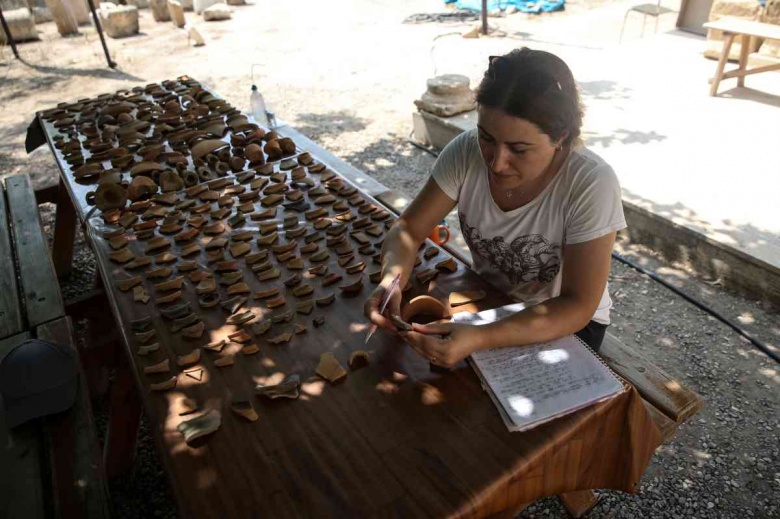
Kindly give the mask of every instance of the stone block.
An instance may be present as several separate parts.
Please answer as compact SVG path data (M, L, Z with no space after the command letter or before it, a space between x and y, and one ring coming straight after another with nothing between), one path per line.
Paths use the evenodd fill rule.
M203 11L203 16L205 21L218 21L227 20L231 18L231 10L226 4L222 3L218 3L209 7Z
M91 13L88 5L87 0L70 0L70 6L74 16L78 25L85 25L90 24L91 20Z
M227 0L227 4L231 6L241 6L246 5L246 0Z
M69 0L46 0L46 4L55 22L58 31L61 36L68 36L78 34L78 24L73 14Z
M127 5L135 6L139 9L145 9L150 7L150 0L126 0Z
M98 12L101 25L105 33L112 38L122 38L138 34L139 30L139 25L138 8L134 6L122 5L117 5L104 2Z
M48 8L35 6L33 8L33 15L34 23L37 24L51 22L54 20Z
M171 20L171 18L168 7L167 0L150 0L150 5L153 17L156 22L166 22Z
M205 45L205 41L200 33L196 27L190 26L188 32L188 42L192 41L194 46L196 47Z
M184 11L193 11L194 9L194 0L179 0L181 4Z
M455 74L448 74L428 79L427 84L427 90L415 104L419 109L439 116L446 117L473 110L476 105L473 94L470 89L468 77Z
M724 18L732 18L756 21L760 18L761 6L754 0L715 0L710 11L709 21L715 21ZM722 50L722 42L724 38L722 31L708 30L706 46L704 56L713 59L718 59ZM741 38L736 38L730 50L729 57L730 60L738 60L741 50ZM750 52L754 52L758 49L759 41L755 38L751 38L750 47Z
M20 8L4 11L3 13L10 30L11 37L14 42L21 42L31 40L38 40L39 38L33 17L27 8ZM0 29L0 44L7 44L5 32Z
M167 4L170 18L173 23L179 28L183 28L186 24L183 9L181 3L177 0L168 0Z

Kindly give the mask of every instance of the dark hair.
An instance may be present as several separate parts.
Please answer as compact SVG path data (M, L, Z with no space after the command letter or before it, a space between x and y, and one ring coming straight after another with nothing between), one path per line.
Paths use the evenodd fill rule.
M548 52L524 48L514 50L503 56L492 56L487 70L476 92L476 101L481 105L502 110L510 115L530 121L537 126L554 141L558 141L568 133L564 143L569 144L579 137L583 113L576 84L570 69L563 60Z

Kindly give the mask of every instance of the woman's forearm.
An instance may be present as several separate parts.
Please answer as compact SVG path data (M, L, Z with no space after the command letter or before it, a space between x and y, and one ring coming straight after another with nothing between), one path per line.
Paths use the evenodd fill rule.
M405 286L412 272L420 243L409 231L401 220L388 231L383 243L382 252L382 285L387 286L395 276L400 274L401 278L401 287Z
M575 333L585 327L593 314L582 301L570 296L559 296L525 309L511 316L485 326L484 340L479 349L489 349L538 343L552 340Z

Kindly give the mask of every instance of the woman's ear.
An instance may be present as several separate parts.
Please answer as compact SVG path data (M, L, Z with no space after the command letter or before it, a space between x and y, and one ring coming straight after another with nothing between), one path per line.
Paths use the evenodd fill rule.
M555 147L558 151L562 149L570 134L567 130L558 140L554 142Z

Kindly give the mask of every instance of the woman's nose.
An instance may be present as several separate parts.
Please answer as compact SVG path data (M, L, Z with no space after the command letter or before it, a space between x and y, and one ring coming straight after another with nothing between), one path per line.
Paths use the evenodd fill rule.
M491 162L491 170L496 173L500 173L504 172L508 168L509 162L509 152L505 146L501 145L494 146L492 161Z

